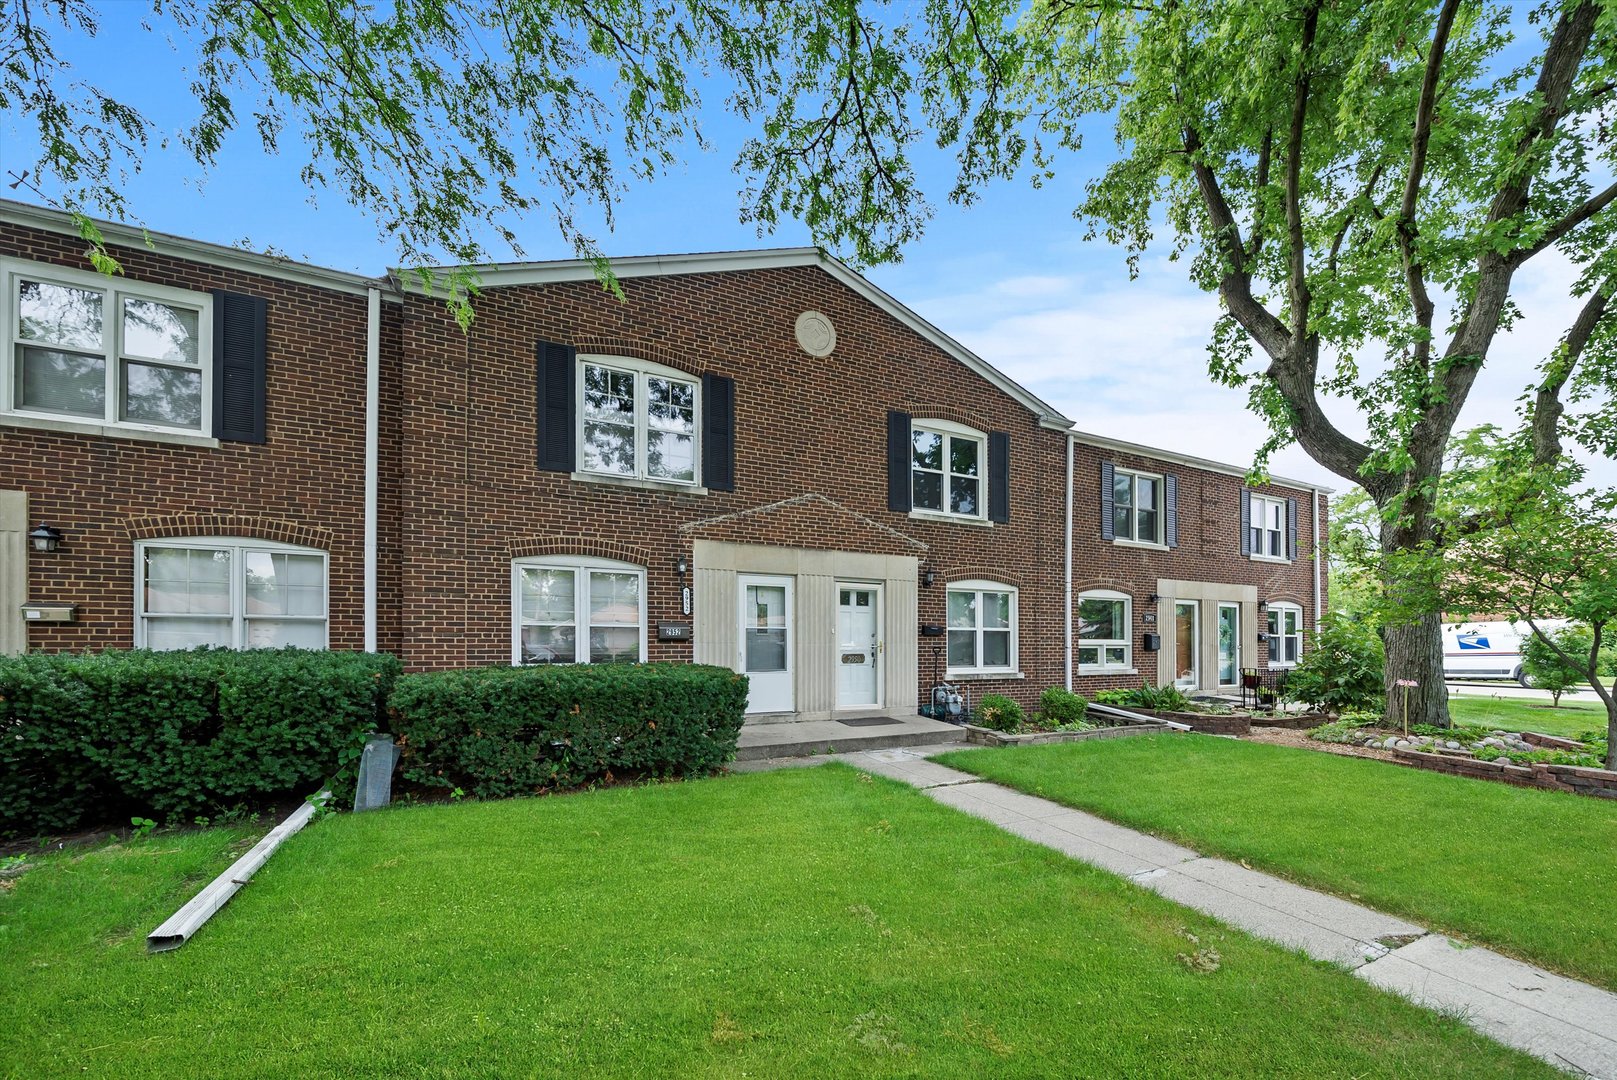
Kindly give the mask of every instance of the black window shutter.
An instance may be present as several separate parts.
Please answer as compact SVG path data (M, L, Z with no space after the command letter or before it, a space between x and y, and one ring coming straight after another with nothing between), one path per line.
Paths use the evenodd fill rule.
M1251 521L1251 508L1250 491L1243 487L1240 491L1240 551L1243 556L1250 556L1252 552Z
M988 516L990 521L997 523L1009 523L1010 472L1010 438L1007 432L990 432L988 436Z
M1115 478L1115 470L1112 462L1102 462L1100 479L1101 487L1101 535L1104 540L1115 540L1114 519L1114 503L1113 490Z
M703 374L702 381L703 442L702 484L712 490L735 491L735 454L734 379L714 374Z
M1293 498L1287 498L1287 558L1293 560L1297 558L1297 500Z
M1178 545L1177 488L1176 476L1168 473L1164 478L1165 510L1165 542L1168 547L1175 549Z
M221 440L262 444L266 442L265 417L266 389L266 327L267 301L263 298L214 290L213 436Z
M890 410L887 417L888 510L895 512L909 512L912 508L911 471L912 443L910 414Z
M536 345L537 445L537 462L539 469L572 473L576 468L575 448L575 404L576 350L570 346L540 341Z

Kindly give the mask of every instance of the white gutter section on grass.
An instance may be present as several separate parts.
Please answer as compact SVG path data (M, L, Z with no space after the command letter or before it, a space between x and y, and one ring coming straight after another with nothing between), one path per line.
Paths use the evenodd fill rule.
M1191 732L1195 730L1188 725L1157 717L1138 714L1122 708L1091 702L1088 706L1088 711L1095 712L1111 717L1122 718L1141 723L1164 725L1178 731Z
M370 288L368 294L365 414L363 536L363 646L365 653L377 652L377 513L379 446L379 407L381 294L378 288Z
M240 890L283 842L302 829L331 796L329 790L322 790L296 810L167 920L147 936L148 953L169 951L179 948Z
M1065 535L1064 617L1064 647L1065 687L1069 692L1073 690L1073 642L1072 638L1073 616L1073 495L1074 441L1070 434L1066 440Z

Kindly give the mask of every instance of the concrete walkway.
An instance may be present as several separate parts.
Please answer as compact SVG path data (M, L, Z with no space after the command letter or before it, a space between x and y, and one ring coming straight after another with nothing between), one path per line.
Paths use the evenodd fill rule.
M1007 831L1129 879L1165 897L1265 939L1346 968L1367 981L1431 1009L1451 1013L1489 1037L1579 1075L1617 1080L1617 994L1547 972L1479 947L1463 945L1413 923L1222 860L1206 858L1192 850L1043 799L1029 796L932 762L927 757L958 746L925 746L835 755L853 767L913 785L937 801L993 823Z

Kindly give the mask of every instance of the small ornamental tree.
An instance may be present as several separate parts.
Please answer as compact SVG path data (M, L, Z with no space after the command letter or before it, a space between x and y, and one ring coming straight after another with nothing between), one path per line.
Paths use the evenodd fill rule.
M1586 659L1592 644L1592 635L1587 627L1573 625L1550 631L1546 635L1530 634L1522 642L1523 676L1534 687L1552 693L1552 704L1558 707L1561 694L1578 691L1589 685ZM1603 677L1617 673L1617 644L1608 640L1598 661L1598 672Z

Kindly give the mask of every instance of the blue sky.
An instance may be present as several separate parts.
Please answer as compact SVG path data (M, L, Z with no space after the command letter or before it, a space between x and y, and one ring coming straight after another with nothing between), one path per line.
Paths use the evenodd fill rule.
M1024 180L998 184L967 210L941 203L923 238L907 247L903 263L868 269L868 278L1060 409L1084 430L1245 465L1264 436L1262 425L1245 410L1245 393L1213 386L1205 374L1205 349L1218 302L1189 285L1183 267L1149 256L1130 282L1121 253L1100 241L1088 242L1071 212L1084 183L1112 160L1111 142L1099 131L1082 154L1065 159L1056 180L1037 190ZM397 262L397 253L368 218L331 191L310 192L298 177L300 147L293 132L283 136L283 155L267 156L250 130L227 142L216 169L200 183L185 152L153 143L142 172L128 182L129 201L140 223L156 230L262 250L269 246L296 259L372 275ZM738 220L740 178L730 168L745 131L715 108L704 129L714 148L703 155L690 148L685 164L655 183L630 188L616 209L616 231L596 233L608 254L626 255L809 244L808 230L793 222L764 238ZM177 132L195 115L182 53L140 24L147 4L106 5L102 33L95 40L60 41L74 72L138 106L166 132ZM1545 256L1518 275L1516 294L1526 316L1513 333L1501 336L1462 423L1511 423L1516 396L1575 313L1568 267ZM519 230L527 259L568 258L572 253L549 220L536 214ZM0 170L15 171L31 162L33 148L14 115L0 113ZM1273 471L1342 488L1341 482L1293 446L1274 458ZM929 192L944 192L950 179L946 156L924 159L922 181ZM1617 484L1617 466L1599 461L1594 478ZM1359 430L1349 408L1329 409L1349 431Z

